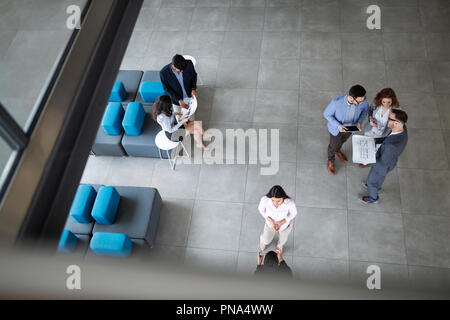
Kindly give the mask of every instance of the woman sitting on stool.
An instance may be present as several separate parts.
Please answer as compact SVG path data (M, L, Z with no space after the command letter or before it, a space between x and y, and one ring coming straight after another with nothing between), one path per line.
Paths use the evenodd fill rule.
M202 137L205 136L205 138L210 138L210 135L206 135L202 127L200 122L196 121L190 122L188 124L189 117L182 118L176 125L175 122L175 114L172 110L172 103L170 97L167 95L160 95L156 100L153 106L152 115L154 120L158 122L165 132L172 133L179 129L183 125L187 132L193 135L194 139L197 143L197 147L199 147L205 150L209 150L203 143Z

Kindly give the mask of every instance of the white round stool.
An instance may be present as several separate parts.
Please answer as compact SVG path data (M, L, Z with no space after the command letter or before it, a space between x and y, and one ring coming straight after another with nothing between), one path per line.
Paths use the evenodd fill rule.
M194 68L196 65L196 60L193 56L189 55L183 55L183 57L187 60L191 60L193 64ZM201 80L200 76L197 72L197 76L199 84L199 85L203 85L202 81Z
M162 160L161 150L165 150L167 153L168 159L172 170L175 170L176 160L178 157L178 148L180 143L185 153L186 152L187 157L190 157L184 145L181 141L173 141L168 138L167 138L166 134L164 130L162 130L156 135L155 139L155 143L157 146L159 151L160 159ZM175 155L173 159L171 161L171 157L168 150L172 150L175 149Z

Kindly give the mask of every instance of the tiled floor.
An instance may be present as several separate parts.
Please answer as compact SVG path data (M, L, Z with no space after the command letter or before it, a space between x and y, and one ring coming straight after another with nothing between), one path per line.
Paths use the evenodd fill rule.
M295 200L299 213L285 249L285 258L298 278L334 281L353 280L365 286L367 265L374 264L381 266L383 286L418 284L432 286L450 287L450 29L450 1L407 0L373 1L333 0L230 0L226 1L146 0L121 69L159 70L177 52L197 57L197 70L203 82L199 90L200 99L197 119L203 120L206 128L280 128L280 170L275 176L260 176L259 165L249 164L229 165L181 164L172 172L167 162L153 159L90 157L82 182L115 185L151 186L158 188L164 200L155 250L174 261L223 270L250 274L255 270L259 235L265 222L256 209L259 199L273 184L281 184ZM381 192L379 205L362 206L356 198L365 193L360 184L370 170L337 163L337 175L330 176L325 167L328 135L322 113L331 98L344 93L356 82L366 87L370 101L378 90L390 86L396 90L403 108L409 113L409 143L395 170L389 174ZM382 9L382 29L370 31L366 27L366 6L377 3ZM343 149L351 157L351 146L348 142Z

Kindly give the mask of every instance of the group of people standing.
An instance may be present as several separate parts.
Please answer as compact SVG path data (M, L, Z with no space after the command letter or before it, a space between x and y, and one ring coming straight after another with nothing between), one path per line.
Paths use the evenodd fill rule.
M353 85L348 93L333 99L326 108L323 114L328 121L329 138L327 169L330 174L334 175L336 170L334 163L336 155L343 163L349 161L341 149L344 143L349 139L352 134L347 127L355 126L367 136L374 138L377 146L376 162L372 167L366 181L362 181L362 186L369 191L369 196L363 196L360 200L365 204L377 203L379 199L378 193L387 174L394 169L398 158L406 146L408 137L406 125L408 117L405 111L399 109L400 104L393 89L385 88L378 92L370 107L366 98L366 90L360 85ZM183 126L187 133L193 135L198 147L208 149L203 143L203 137L209 138L203 129L200 122L194 120L194 115L183 117L183 108L188 110L190 99L197 98L197 74L192 62L177 54L172 59L172 63L164 66L160 72L160 78L166 94L159 96L153 106L152 112L154 120L160 124L163 130L169 134L174 132ZM275 185L262 197L258 206L258 210L265 220L264 228L260 236L260 250L257 255L258 265L255 274L260 274L270 272L279 272L292 276L292 272L283 259L283 248L292 229L292 222L297 214L295 202L286 193L281 186ZM278 233L278 240L275 251L268 251L263 258L263 253L266 248L273 240L276 233ZM368 121L363 129L363 124L368 115Z

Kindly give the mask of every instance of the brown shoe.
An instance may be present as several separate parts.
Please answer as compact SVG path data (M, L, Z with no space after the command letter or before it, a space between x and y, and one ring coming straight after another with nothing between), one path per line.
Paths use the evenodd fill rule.
M339 159L340 160L345 163L349 161L348 160L346 156L341 152L336 152L335 155L337 155Z
M333 161L329 161L328 159L328 163L327 168L330 173L334 175L335 173L335 168L334 163Z
M364 168L368 166L369 165L359 164L360 169L361 168Z

